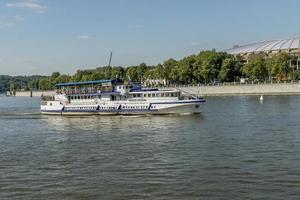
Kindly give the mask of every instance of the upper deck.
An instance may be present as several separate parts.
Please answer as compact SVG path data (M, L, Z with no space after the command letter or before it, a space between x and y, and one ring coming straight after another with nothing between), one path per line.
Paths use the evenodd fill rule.
M114 92L115 90L115 86L124 84L124 81L120 79L114 79L112 80L105 80L91 81L77 82L61 83L56 85L56 89L58 94L65 94L69 95L80 94L94 94L104 92Z

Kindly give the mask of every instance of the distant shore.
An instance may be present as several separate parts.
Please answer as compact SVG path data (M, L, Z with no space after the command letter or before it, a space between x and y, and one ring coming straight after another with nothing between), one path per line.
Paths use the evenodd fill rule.
M209 86L181 86L161 88L161 89L165 89L176 88L180 90L184 93L187 93L195 95L212 96L220 96L255 95L300 95L300 83L296 82L297 83L284 83L252 84L222 85L224 84ZM31 97L51 96L55 94L54 89L49 91L32 91L32 95L30 91L16 91L15 93L7 92L6 95L9 96L24 97L28 97L33 96Z
M265 83L257 84L245 84L239 85L241 84L233 85L224 85L204 86L200 86L202 87L196 86L178 87L179 90L185 91L188 93L196 95L202 94L204 96L226 96L249 95L299 95L300 93L300 83L296 82L297 83L273 83L263 84Z

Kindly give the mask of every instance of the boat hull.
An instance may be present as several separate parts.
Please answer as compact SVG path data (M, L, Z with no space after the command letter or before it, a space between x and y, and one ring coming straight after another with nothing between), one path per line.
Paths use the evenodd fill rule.
M167 102L158 102L150 103L146 109L135 109L130 106L130 109L122 108L122 105L118 106L118 108L114 107L113 109L99 109L100 105L95 106L95 109L91 110L89 109L85 109L82 107L75 109L68 110L68 106L58 108L54 109L50 109L45 107L41 107L41 113L48 115L54 115L77 116L101 115L156 115L179 114L197 114L201 113L202 104L206 101L202 100L189 101Z

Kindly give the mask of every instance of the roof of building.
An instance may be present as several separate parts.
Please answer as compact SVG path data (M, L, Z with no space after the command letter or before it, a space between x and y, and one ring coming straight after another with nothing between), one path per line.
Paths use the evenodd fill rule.
M240 46L236 46L226 51L230 54L242 54L253 53L264 52L283 51L281 50L288 51L298 49L300 50L300 38L291 38L293 39L274 40L256 43L245 45Z

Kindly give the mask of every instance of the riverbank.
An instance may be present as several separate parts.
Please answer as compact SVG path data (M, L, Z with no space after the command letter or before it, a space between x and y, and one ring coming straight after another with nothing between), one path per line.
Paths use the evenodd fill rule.
M182 86L174 87L184 92L195 95L212 96L223 96L246 95L300 95L300 83L282 83L256 84L234 85L222 85L204 86L198 87L200 86ZM17 91L13 94L7 91L7 96L25 97L29 97L31 96L36 97L47 96L51 96L55 94L54 90L50 91L32 91L32 95L30 91ZM166 89L165 87L161 89Z
M6 92L6 96L23 97L35 97L48 96L52 96L56 93L55 92L54 90L49 90L47 91L21 91L9 92L11 91Z
M188 93L196 95L211 96L224 96L247 95L299 95L300 93L300 83L272 83L274 84L268 83L270 84L260 84L228 85L221 85L207 86L203 86L199 87L199 86L177 87L179 89Z

